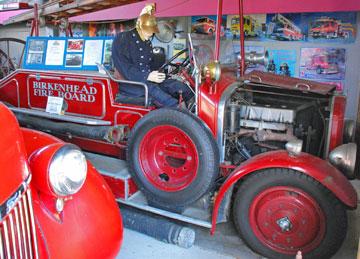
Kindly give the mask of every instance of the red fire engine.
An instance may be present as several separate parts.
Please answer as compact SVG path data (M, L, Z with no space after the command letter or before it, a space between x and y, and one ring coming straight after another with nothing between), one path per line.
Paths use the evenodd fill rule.
M219 63L221 11L219 7L214 59L202 69L190 37L189 44L191 55L179 65L172 62L187 49L185 49L169 60L166 65L177 68L167 75L187 83L194 93L194 102L187 110L162 108L158 109L149 102L146 84L115 79L108 70L106 74L89 71L43 71L19 69L0 81L0 98L16 115L21 124L51 133L86 150L122 159L127 158L128 167L113 171L103 162L99 166L119 202L142 209L202 226L211 228L211 233L215 233L216 224L230 220L231 213L236 228L244 241L256 252L271 258L287 257L293 258L300 249L305 256L329 258L339 249L346 235L347 227L346 210L357 208L357 194L348 179L355 178L357 170L356 144L351 142L353 133L344 118L346 98L335 91L334 86L260 72L253 72L238 79L233 71L221 67ZM141 85L144 89L144 98L124 101L118 90L124 83ZM49 96L63 97L65 114L54 114L45 112ZM244 28L240 27L242 47L244 42ZM243 21L243 13L239 11L240 21ZM241 60L244 72L245 56Z
M343 33L341 23L340 21L333 18L327 17L322 17L318 19L313 23L312 23L310 31L310 35L314 38L324 37L329 38L335 38L342 37Z

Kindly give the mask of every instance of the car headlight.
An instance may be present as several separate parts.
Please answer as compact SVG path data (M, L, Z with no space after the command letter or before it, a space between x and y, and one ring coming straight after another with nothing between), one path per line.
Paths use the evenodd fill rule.
M337 147L331 151L329 155L329 159L330 163L340 170L348 179L353 179L355 176L355 171L356 165L358 161L357 160L357 145L354 143L348 143Z
M87 164L86 159L83 153L73 145L65 145L58 150L54 155L50 163L49 170L49 179L50 185L54 192L58 195L62 196L66 196L74 194L80 190L85 181L87 173Z

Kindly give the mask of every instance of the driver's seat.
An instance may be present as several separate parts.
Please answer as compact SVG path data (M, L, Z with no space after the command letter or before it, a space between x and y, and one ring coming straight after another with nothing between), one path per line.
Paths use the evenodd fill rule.
M131 104L140 106L144 106L145 101L145 97L138 97L128 96L124 94L121 93L117 93L115 97L115 102L118 103ZM149 105L152 105L152 101L150 97L148 101Z
M143 96L138 97L136 96L131 96L124 93L120 93L120 91L116 94L114 102L118 103L131 104L140 106L144 106L145 102L145 97ZM119 71L118 72L116 68L114 70L114 78L117 79L124 80L124 78ZM152 101L150 97L149 97L148 101L148 105L152 105ZM121 84L119 82L119 88L121 88Z

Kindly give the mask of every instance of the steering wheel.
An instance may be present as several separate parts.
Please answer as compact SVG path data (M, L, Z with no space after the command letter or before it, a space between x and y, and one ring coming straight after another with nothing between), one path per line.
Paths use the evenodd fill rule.
M189 55L180 63L178 64L172 62L175 60L180 56L189 50L186 48L181 50L173 56L165 63L159 68L159 72L165 72L169 66L175 68L171 70L170 73L167 73L168 77L170 75L174 75L178 74L181 70L181 69L186 67L189 63L190 62Z

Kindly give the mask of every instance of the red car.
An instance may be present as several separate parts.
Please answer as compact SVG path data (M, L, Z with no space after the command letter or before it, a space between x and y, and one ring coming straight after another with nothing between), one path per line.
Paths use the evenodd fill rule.
M351 142L353 138L352 123L345 124L346 97L335 92L335 86L288 77L253 71L245 77L236 78L237 68L222 67L214 60L203 67L191 44L192 63L187 60L180 64L171 63L186 50L180 51L166 63L176 68L169 76L185 82L194 92L194 103L190 103L187 110L162 108L158 109L149 102L146 84L114 79L111 74L103 74L98 72L17 70L0 81L0 99L10 107L22 125L48 132L89 151L128 160L129 171L123 170L105 176L119 202L210 228L215 233L216 224L233 219L235 226L243 240L256 252L271 258L294 258L299 249L307 257L330 258L340 247L346 235L347 229L346 209L356 209L357 195L349 180L356 177L357 168L357 145ZM118 93L124 83L134 83L144 88L144 98L127 98ZM58 113L48 113L47 109L54 98L60 97ZM217 49L221 45L217 36ZM103 214L101 218L111 219Z
M20 128L14 114L4 105L0 103L0 129L2 133L0 137L0 147L1 152L0 161L2 172L0 176L0 258L114 258L120 249L123 228L120 213L111 191L103 179L95 169L85 158L84 154L74 145L66 143L50 135L29 129Z

